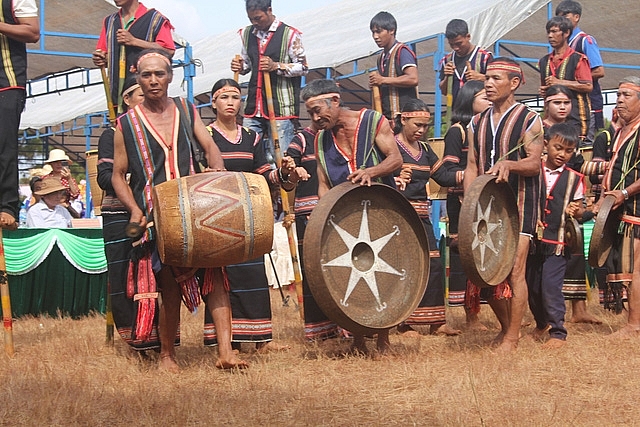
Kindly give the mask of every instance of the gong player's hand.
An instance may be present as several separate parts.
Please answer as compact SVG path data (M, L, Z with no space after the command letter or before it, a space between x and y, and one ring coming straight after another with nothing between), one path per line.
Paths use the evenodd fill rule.
M613 195L614 196L616 200L611 209L613 210L616 209L623 204L625 200L623 192L620 190L611 190L613 191L608 191L604 193L605 196L609 195ZM604 199L600 198L599 202L600 202Z
M371 186L372 179L367 169L358 169L347 177L347 181L348 180L355 184L359 183L363 186Z
M491 174L496 176L496 182L498 183L503 182L507 182L509 177L510 171L511 161L503 160L495 164L487 173Z

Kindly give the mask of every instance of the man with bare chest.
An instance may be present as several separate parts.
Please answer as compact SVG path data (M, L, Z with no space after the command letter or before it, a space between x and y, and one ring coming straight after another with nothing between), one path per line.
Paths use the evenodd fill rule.
M302 89L301 97L313 122L320 131L316 134L318 187L318 197L322 198L332 187L347 181L357 184L370 186L374 180L395 187L393 172L401 167L402 159L389 124L382 114L372 110L352 111L342 106L339 88L334 81L318 79L313 81ZM389 348L388 330L378 333L377 347L379 351L384 352ZM363 335L354 335L354 350L367 353Z
M153 207L151 196L152 186L195 173L191 147L194 137L204 150L210 170L224 170L224 164L221 155L192 104L188 103L186 109L179 108L181 100L173 100L166 95L173 75L170 60L164 51L156 49L142 51L136 65L137 79L144 94L144 101L119 118L114 137L114 163L112 183L117 196L131 214L129 223L137 223L146 230L131 260L131 269L139 273L129 279L135 287L134 301L139 301L137 321L135 332L143 335L148 332L140 322L149 317L153 318L158 292L163 296L159 309L160 368L171 371L178 371L174 347L178 330L181 300L190 277L176 278L176 270L160 262L155 245L155 228L149 224ZM216 366L220 368L247 367L246 363L238 358L231 349L231 314L229 297L220 277L214 278L214 285L211 292L204 296L211 310L218 336L219 356ZM199 289L186 289L196 293L199 299ZM125 176L130 172L130 179L128 185ZM186 123L192 124L192 129L185 128ZM148 315L139 315L147 309ZM183 113L189 118L180 118ZM145 270L148 274L138 274Z

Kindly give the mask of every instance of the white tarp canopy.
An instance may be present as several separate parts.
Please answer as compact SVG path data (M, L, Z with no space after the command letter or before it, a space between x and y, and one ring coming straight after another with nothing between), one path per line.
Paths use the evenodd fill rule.
M370 20L378 11L385 10L393 14L398 23L398 39L406 42L443 32L448 21L455 18L463 19L468 22L473 43L486 47L490 45L546 4L548 0L362 0L344 0L338 3L305 12L277 18L302 31L304 44L310 68L334 67L369 55L379 50L371 38L369 27ZM103 86L93 86L85 88L50 94L28 100L25 111L22 116L21 128L39 128L56 125L83 115L107 110ZM230 61L240 50L240 39L236 31L229 31L218 35L208 37L193 43L193 57L199 59L203 64L193 81L195 94L208 92L218 79L231 76ZM182 69L176 69L170 92L170 96L186 96L186 86L182 84ZM100 71L92 70L98 80Z

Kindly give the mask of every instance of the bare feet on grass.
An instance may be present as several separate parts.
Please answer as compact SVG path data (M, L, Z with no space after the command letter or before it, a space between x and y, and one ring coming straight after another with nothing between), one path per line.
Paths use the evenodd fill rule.
M496 352L505 354L515 352L518 346L518 339L514 340L505 338L503 334L502 341L498 343L495 349ZM497 337L493 340L495 344L498 337Z
M483 324L480 321L477 313L472 313L469 309L465 307L466 319L466 329L472 331L477 331L479 332L488 331L488 328Z
M181 370L175 360L175 355L171 354L161 354L160 356L158 368L159 370L171 373L177 373Z
M609 335L610 339L622 339L622 340L635 338L640 337L640 326L636 326L627 324L619 330Z
M541 329L539 328L534 328L534 330L529 333L529 337L536 341L540 341L540 342L544 340L544 336L547 331L550 327L546 327Z
M398 333L402 334L403 337L418 338L422 336L419 332L414 329L409 325L403 322L397 326L397 329Z
M225 370L232 369L245 369L249 367L249 364L245 361L237 357L234 351L231 356L225 358L219 357L215 364L216 368Z
M284 345L278 344L272 341L267 342L262 342L256 343L256 349L258 353L278 352L282 351L286 351L290 349L290 345Z
M430 334L434 335L455 336L459 335L463 332L461 330L455 329L446 324L447 323L440 325L432 325L430 328Z
M577 323L595 324L597 325L602 324L602 321L591 314L587 310L586 305L586 301L582 300L574 300L572 303L572 316L570 322Z
M555 349L560 348L566 345L566 340L564 340L556 338L550 338L550 339L540 347L543 349Z

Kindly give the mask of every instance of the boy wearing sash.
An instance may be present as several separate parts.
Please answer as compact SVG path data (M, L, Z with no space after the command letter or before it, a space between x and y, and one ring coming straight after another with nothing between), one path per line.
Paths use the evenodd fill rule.
M534 338L541 339L549 326L549 339L542 347L547 348L559 348L566 343L567 331L564 324L566 309L562 290L568 259L571 255L564 241L564 221L570 216L580 218L583 212L584 185L583 175L567 167L566 164L572 157L578 144L578 136L574 128L565 122L552 125L548 132L548 142L544 142L548 153L542 167L543 178L541 182L544 189L543 207L539 225L543 230L541 239L537 243L536 253L530 256L527 267L527 281L529 293L529 306L536 322L536 328L532 334Z

